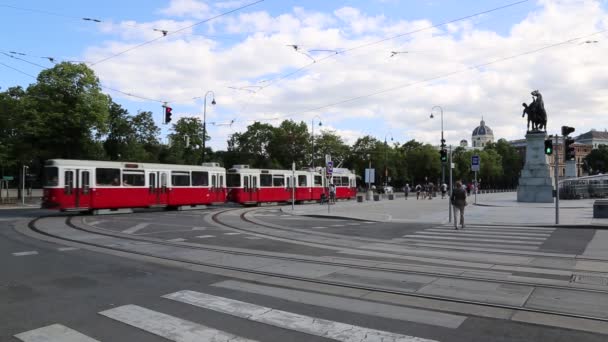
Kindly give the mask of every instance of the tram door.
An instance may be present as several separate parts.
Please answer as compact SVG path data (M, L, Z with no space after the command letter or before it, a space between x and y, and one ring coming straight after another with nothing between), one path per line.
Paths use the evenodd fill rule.
M150 206L160 206L167 205L168 201L168 172L164 171L150 171L148 174L148 202Z
M258 200L257 176L249 175L244 175L243 178L244 200L244 201L249 202L257 202Z
M64 192L63 200L65 208L89 208L90 204L91 191L90 186L90 180L91 170L71 169L64 169Z

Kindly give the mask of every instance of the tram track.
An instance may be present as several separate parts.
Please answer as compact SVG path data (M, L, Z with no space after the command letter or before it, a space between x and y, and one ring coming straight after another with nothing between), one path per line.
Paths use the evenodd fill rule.
M322 285L334 286L403 296L413 298L419 298L474 305L503 309L561 316L571 318L586 319L601 322L608 322L608 318L553 310L539 309L522 306L486 302L435 295L389 289L376 286L357 284L276 273L252 269L191 260L181 258L162 256L152 253L130 250L126 248L101 244L67 237L45 231L37 227L37 223L47 217L41 217L29 222L28 227L31 231L51 238L122 253L126 253L192 265L208 267L220 270L242 272L247 274L273 277L288 280L300 281ZM202 246L191 246L163 241L155 241L159 244L182 248L219 252L235 255L270 258L285 261L292 261L368 270L409 274L415 274L454 279L484 281L503 284L531 286L535 288L563 289L571 291L595 293L600 294L608 294L608 291L552 285L547 285L464 276L447 275L429 272L404 271L395 269L330 262L317 261L301 258L271 256L259 253L241 252L219 248ZM150 243L150 238L142 238L109 232L103 232L90 230L74 225L71 221L73 217L67 217L64 222L68 227L91 234L104 235L110 237ZM216 215L227 211L223 211L215 214Z

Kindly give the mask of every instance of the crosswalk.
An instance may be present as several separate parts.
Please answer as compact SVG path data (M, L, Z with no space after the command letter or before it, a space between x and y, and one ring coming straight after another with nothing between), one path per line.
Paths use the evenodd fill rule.
M524 226L473 225L468 225L463 229L455 230L453 226L449 225L435 226L411 233L403 236L401 241L415 245L441 247L463 247L506 248L517 250L538 250L551 236L556 228L546 227Z
M380 341L403 342L438 342L433 340L354 325L277 309L228 298L190 290L184 290L163 295L161 300L168 300L181 305L186 305L193 310L205 310L259 324L261 329L268 329L263 326L270 326L295 332L346 342L354 341L369 342ZM126 325L143 332L155 335L170 341L185 342L204 341L227 342L241 342L258 341L236 333L222 330L197 322L175 316L138 305L127 304L98 312L100 319L107 319ZM49 325L19 333L13 336L24 342L103 342L100 339L59 323ZM456 327L467 317L438 313L443 321L447 320ZM429 315L423 309L416 315ZM200 313L193 317L206 317Z

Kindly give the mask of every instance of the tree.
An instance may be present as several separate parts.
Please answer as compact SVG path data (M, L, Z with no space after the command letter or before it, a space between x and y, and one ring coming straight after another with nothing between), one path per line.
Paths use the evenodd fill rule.
M293 161L298 166L309 165L311 160L309 153L311 149L311 140L307 125L303 122L297 123L291 120L284 120L278 127L274 129L274 133L268 147L269 152L272 158L283 168L290 168Z
M194 165L202 163L202 144L204 136L203 123L199 118L189 117L179 118L172 128L173 133L168 136L171 142L170 151L168 158L168 162L179 164L185 164ZM211 150L207 147L207 154L212 154Z
M584 159L583 169L590 174L597 174L601 173L603 174L607 173L608 169L608 145L599 145L597 149L593 149Z
M516 186L518 181L519 175L523 166L523 161L517 150L504 139L500 139L495 143L487 144L484 150L494 150L501 158L502 174L497 181L497 186L502 187L512 188Z
M321 133L320 137L315 138L315 166L324 166L325 162L323 155L330 154L335 167L343 166L350 154L350 150L349 146L345 144L341 137L339 136L333 131L324 130Z
M75 64L64 62L42 71L38 76L36 83L28 87L26 106L30 118L29 123L33 131L29 142L35 146L37 151L35 157L43 159L55 158L96 159L103 157L103 150L100 138L107 130L107 125L109 108L107 96L102 93L99 82L93 71L84 64Z
M417 148L413 148L405 154L406 167L408 175L412 178L412 182L421 183L427 180L434 183L440 177L441 171L441 164L438 151L432 145L427 144Z
M226 165L233 165L232 162L236 159L238 164L248 164L253 167L266 168L278 167L271 159L269 148L275 132L275 128L268 124L256 122L249 126L246 131L242 133L236 133L232 135L228 141L228 152L224 157L226 158L225 163L229 161L231 163Z

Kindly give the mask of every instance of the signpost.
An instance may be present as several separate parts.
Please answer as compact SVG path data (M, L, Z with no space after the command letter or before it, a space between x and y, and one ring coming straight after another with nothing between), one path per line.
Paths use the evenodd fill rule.
M331 184L331 179L333 172L333 162L331 161L331 157L328 153L326 156L326 172L328 188L328 195L329 193L327 204L328 202L328 213L330 213L330 203L332 199L330 186Z
M480 168L480 156L474 154L471 158L471 170L474 171L475 175L474 188L475 200L475 204L477 204L477 193L478 189L477 178L477 172L479 172Z

